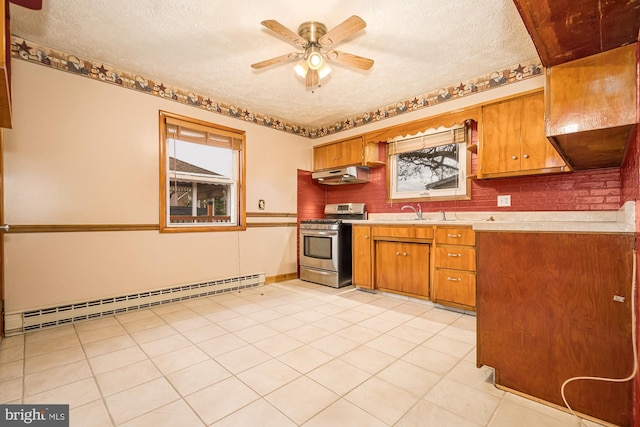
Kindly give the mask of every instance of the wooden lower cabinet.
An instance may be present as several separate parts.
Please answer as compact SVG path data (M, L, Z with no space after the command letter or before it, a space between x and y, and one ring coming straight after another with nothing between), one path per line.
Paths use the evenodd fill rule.
M475 310L476 302L476 263L475 232L469 227L438 227L435 234L435 251L434 274L431 299L436 303L454 306L468 310Z
M372 277L372 245L371 226L354 225L352 228L352 257L353 261L352 270L352 283L356 286L370 289L374 288Z
M382 241L376 241L375 260L376 284L379 289L389 290L424 297L429 297L429 264L430 245L425 243L417 243Z
M596 234L477 232L478 267L477 272L477 363L495 368L495 384L564 407L560 389L564 381L575 376L590 376L625 378L633 371L631 302L635 235L631 234ZM618 383L595 381L575 381L566 386L566 398L575 411L621 426L629 426L632 418L633 381Z

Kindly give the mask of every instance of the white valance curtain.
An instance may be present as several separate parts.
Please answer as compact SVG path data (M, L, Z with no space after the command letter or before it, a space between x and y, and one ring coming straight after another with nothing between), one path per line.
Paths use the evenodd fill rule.
M398 154L416 151L427 148L455 143L467 142L467 129L465 125L456 125L448 128L442 127L437 129L433 129L413 135L407 136L401 136L393 138L388 141L388 153L390 156Z

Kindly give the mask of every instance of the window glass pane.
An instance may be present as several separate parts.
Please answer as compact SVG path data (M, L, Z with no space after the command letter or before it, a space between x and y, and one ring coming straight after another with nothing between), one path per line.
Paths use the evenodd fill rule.
M418 134L406 139L397 139L389 144L389 182L391 199L421 199L438 198L439 200L464 198L468 198L467 187L467 172L468 162L466 144L466 132L464 127L446 129L441 127L435 133Z
M458 188L459 171L458 144L448 144L446 145L438 146L400 154L397 157L397 191L402 192L424 191L425 190Z
M233 149L194 143L168 138L168 169L167 167L169 210L169 224L222 224L227 225L236 224L234 204L236 183L234 153Z

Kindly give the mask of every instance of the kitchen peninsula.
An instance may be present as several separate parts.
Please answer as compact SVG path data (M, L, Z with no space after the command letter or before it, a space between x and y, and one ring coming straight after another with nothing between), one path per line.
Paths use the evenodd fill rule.
M443 213L425 213L422 220L403 214L371 214L367 221L354 221L354 248L365 245L368 250L354 249L354 285L428 299L436 303L477 313L478 366L486 365L495 369L495 382L498 387L563 407L560 391L563 381L575 376L598 376L622 378L632 372L631 311L634 248L635 205L629 201L619 211ZM574 410L590 416L620 425L630 416L631 382L619 383L580 381L567 386L567 399ZM386 274L398 274L402 270L402 289L387 286Z

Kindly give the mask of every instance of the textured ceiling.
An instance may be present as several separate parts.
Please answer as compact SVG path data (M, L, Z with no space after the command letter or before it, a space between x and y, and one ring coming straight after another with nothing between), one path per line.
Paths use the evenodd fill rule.
M12 33L19 37L159 80L171 85L308 127L318 127L386 105L539 57L512 0L393 0L326 0L313 2L305 0L233 0L45 0L42 11L33 11L11 4ZM336 49L373 59L375 63L370 71L361 71L331 62L332 72L315 92L305 89L304 81L295 75L292 62L286 62L260 70L252 70L250 64L298 50L292 44L259 24L262 20L273 19L296 32L300 23L312 20L322 22L330 29L352 15L359 15L367 24L367 28L335 45Z

